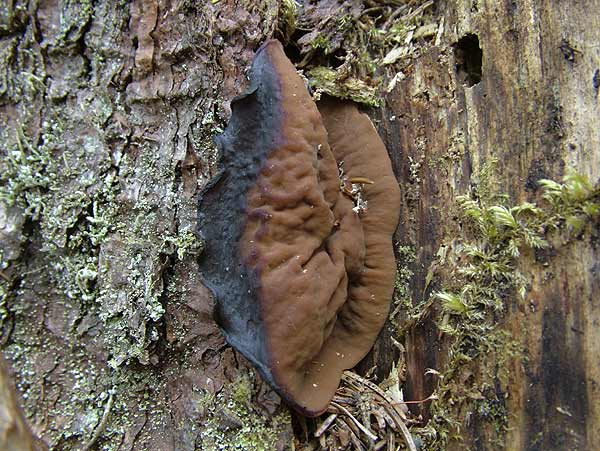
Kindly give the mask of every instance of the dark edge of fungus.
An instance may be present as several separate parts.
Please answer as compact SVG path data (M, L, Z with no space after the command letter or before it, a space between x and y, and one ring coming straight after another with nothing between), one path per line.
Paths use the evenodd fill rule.
M202 258L201 273L203 279L215 298L214 316L228 343L240 352L256 366L267 380L271 380L269 368L265 366L266 358L264 346L265 338L260 316L260 306L249 299L256 285L255 277L238 259L235 250L245 224L242 219L246 210L246 194L257 176L276 140L269 132L278 128L281 116L276 98L280 89L277 76L263 50L264 46L258 50L249 74L251 85L247 92L233 99L231 103L232 115L229 123L223 134L216 136L215 140L220 154L220 169L216 176L207 184L200 195L200 206L198 216L198 226L203 239L211 243L206 248ZM255 143L244 152L237 152L236 149L243 148L249 143Z
M200 263L201 275L215 297L215 318L229 343L253 363L265 378L291 406L304 415L315 416L324 411L338 386L342 371L352 367L368 353L387 317L395 276L391 237L397 224L399 209L399 193L387 152L369 119L350 102L327 102L320 105L323 118L278 41L267 41L257 52L250 72L251 90L232 101L232 118L224 133L215 139L221 152L221 171L200 194L199 229L207 245ZM372 209L361 212L352 193L363 192ZM337 174L343 158L346 175Z

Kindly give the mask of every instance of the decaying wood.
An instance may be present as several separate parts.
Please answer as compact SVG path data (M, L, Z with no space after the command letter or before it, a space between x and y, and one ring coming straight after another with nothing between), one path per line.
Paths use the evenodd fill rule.
M433 47L413 62L387 98L380 122L393 154L404 195L402 223L397 235L399 242L415 249L410 290L413 303L427 301L429 293L441 288L445 282L436 268L450 240L461 235L461 228L451 228L453 212L447 208L459 196L479 186L482 167L496 157L499 171L489 180L497 193L507 193L514 205L526 200L539 201L540 178L559 179L571 170L587 176L595 184L600 176L598 161L600 157L599 99L594 76L599 71L600 49L591 43L599 41L598 14L589 12L600 3L576 4L572 3L459 1L442 3L440 10L443 21L442 45ZM597 295L598 228L595 220L581 237L571 240L555 239L549 252L526 252L520 256L518 266L528 281L524 300L514 293L505 297L507 317L500 322L525 349L526 360L516 359L508 364L509 379L496 385L498 402L506 404L506 449L594 449L600 447L600 396L594 388L600 379L600 362L598 356L598 310L592 301ZM428 367L443 371L446 360L445 338L436 327L430 309L407 331L402 345L408 350L405 392L408 399L424 399L436 390L440 378L425 374ZM470 34L476 35L483 54L480 82L467 81L458 62L459 40ZM447 449L457 449L464 445L487 448L494 433L485 421L464 421L478 412L462 411L458 416L464 422L460 434L464 439ZM427 404L417 410L428 416ZM427 287L430 270L434 281ZM572 416L559 413L564 407Z

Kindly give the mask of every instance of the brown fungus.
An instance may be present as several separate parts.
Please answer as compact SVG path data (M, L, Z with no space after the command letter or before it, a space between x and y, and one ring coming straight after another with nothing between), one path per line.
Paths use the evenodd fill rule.
M221 154L222 169L200 196L199 228L207 244L201 262L202 276L216 298L215 317L229 343L247 357L286 401L299 412L309 416L318 415L326 409L339 383L342 371L356 365L370 349L387 317L395 276L395 266L391 240L399 215L399 191L386 150L369 119L351 103L332 100L321 102L318 109L278 41L268 41L257 52L250 73L251 89L232 101L232 118L224 133L216 138Z

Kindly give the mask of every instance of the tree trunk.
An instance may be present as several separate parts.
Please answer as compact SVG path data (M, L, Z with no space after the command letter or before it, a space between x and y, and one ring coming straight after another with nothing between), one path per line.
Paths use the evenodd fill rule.
M422 400L434 393L439 399L412 406L413 432L425 449L600 449L600 380L598 250L597 189L584 183L599 178L600 1L576 2L450 0L438 2L323 2L294 9L292 2L94 1L14 1L0 5L0 321L3 354L11 364L30 429L53 449L177 450L246 449L282 450L317 445L293 436L289 411L242 357L226 345L211 317L212 300L199 280L198 261L202 245L196 236L197 195L219 166L213 139L229 118L229 101L246 87L245 72L259 43L274 35L286 41L288 54L306 73L317 91L336 94L310 71L319 64L333 67L369 52L386 94L380 108L368 109L388 147L403 194L402 213L396 236L399 275L391 318L372 352L357 368L363 374L375 365L378 382L398 370L406 399ZM576 173L557 188L540 189L539 179L560 179ZM349 65L353 78L365 79L364 65ZM343 95L368 103L378 103L347 90L349 77ZM377 36L395 34L377 48ZM536 202L535 209L523 207L525 201ZM360 32L358 22L374 26Z

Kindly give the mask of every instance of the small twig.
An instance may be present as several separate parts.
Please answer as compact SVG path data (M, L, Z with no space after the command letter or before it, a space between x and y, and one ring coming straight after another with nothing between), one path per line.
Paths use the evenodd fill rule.
M368 427L364 425L360 422L344 407L336 403L332 403L333 406L339 409L354 422L355 425L373 442L377 440L377 436L371 431L370 431Z
M396 449L395 444L395 437L394 433L389 433L388 436L387 442L388 448L386 449L390 450L394 450Z
M366 9L362 11L361 16L384 9L384 7L382 6L375 6Z
M409 431L401 416L404 415L394 404L394 402L375 384L367 380L362 378L356 374L349 371L345 371L342 376L343 379L347 381L350 379L361 382L367 387L371 389L375 394L382 398L384 402L383 405L385 411L391 416L403 435L410 451L416 451L416 447Z
M392 404L393 402L377 385L363 378L356 374L349 371L343 373L342 377L345 381L349 382L349 379L353 379L359 383L361 383L372 391L382 400L384 404Z
M385 430L386 426L386 422L384 417L381 413L379 409L374 409L376 410L371 410L370 414L374 416L376 420L379 430L383 432Z
M411 13L403 17L403 20L407 20L406 21L410 20L414 18L425 11L425 9L429 8L430 6L434 4L434 0L430 0L428 1L417 8Z
M387 413L392 417L396 424L399 428L405 440L410 451L417 451L416 445L415 445L410 432L398 413L398 411L395 406L389 405L391 406L384 406L384 409L390 408L391 411L388 410Z
M86 443L82 449L82 451L89 451L94 444L98 439L104 430L106 426L109 414L113 404L115 390L111 389L109 392L109 397L106 405L100 422L89 441Z
M379 413L383 418L385 421L387 425L389 425L392 430L397 431L397 429L396 422L392 419L391 415L387 413L387 412L383 406L380 406L381 411L380 409Z
M318 429L315 433L315 437L320 437L329 427L334 421L338 415L339 414L333 413L328 417Z
M12 282L10 278L3 272L0 269L0 277L1 277L5 280L10 283L11 282Z
M373 449L376 451L378 451L387 445L387 439L383 439L376 443ZM386 449L394 449L389 447Z
M350 433L356 436L360 436L360 431L356 425L350 419L343 415L338 417L336 420L336 425L338 425L338 429L342 430L346 430L350 435Z
M350 435L350 439L354 446L357 451L362 451L365 449L356 433L352 430L348 428Z
M427 402L432 400L436 400L438 399L437 395L433 394L428 397L422 400L402 401L398 401L390 403L393 405L408 404L418 404Z
M404 5L404 6L399 7L391 14L382 27L382 30L387 30L393 23L398 16L404 12L405 12L408 7L408 6Z

